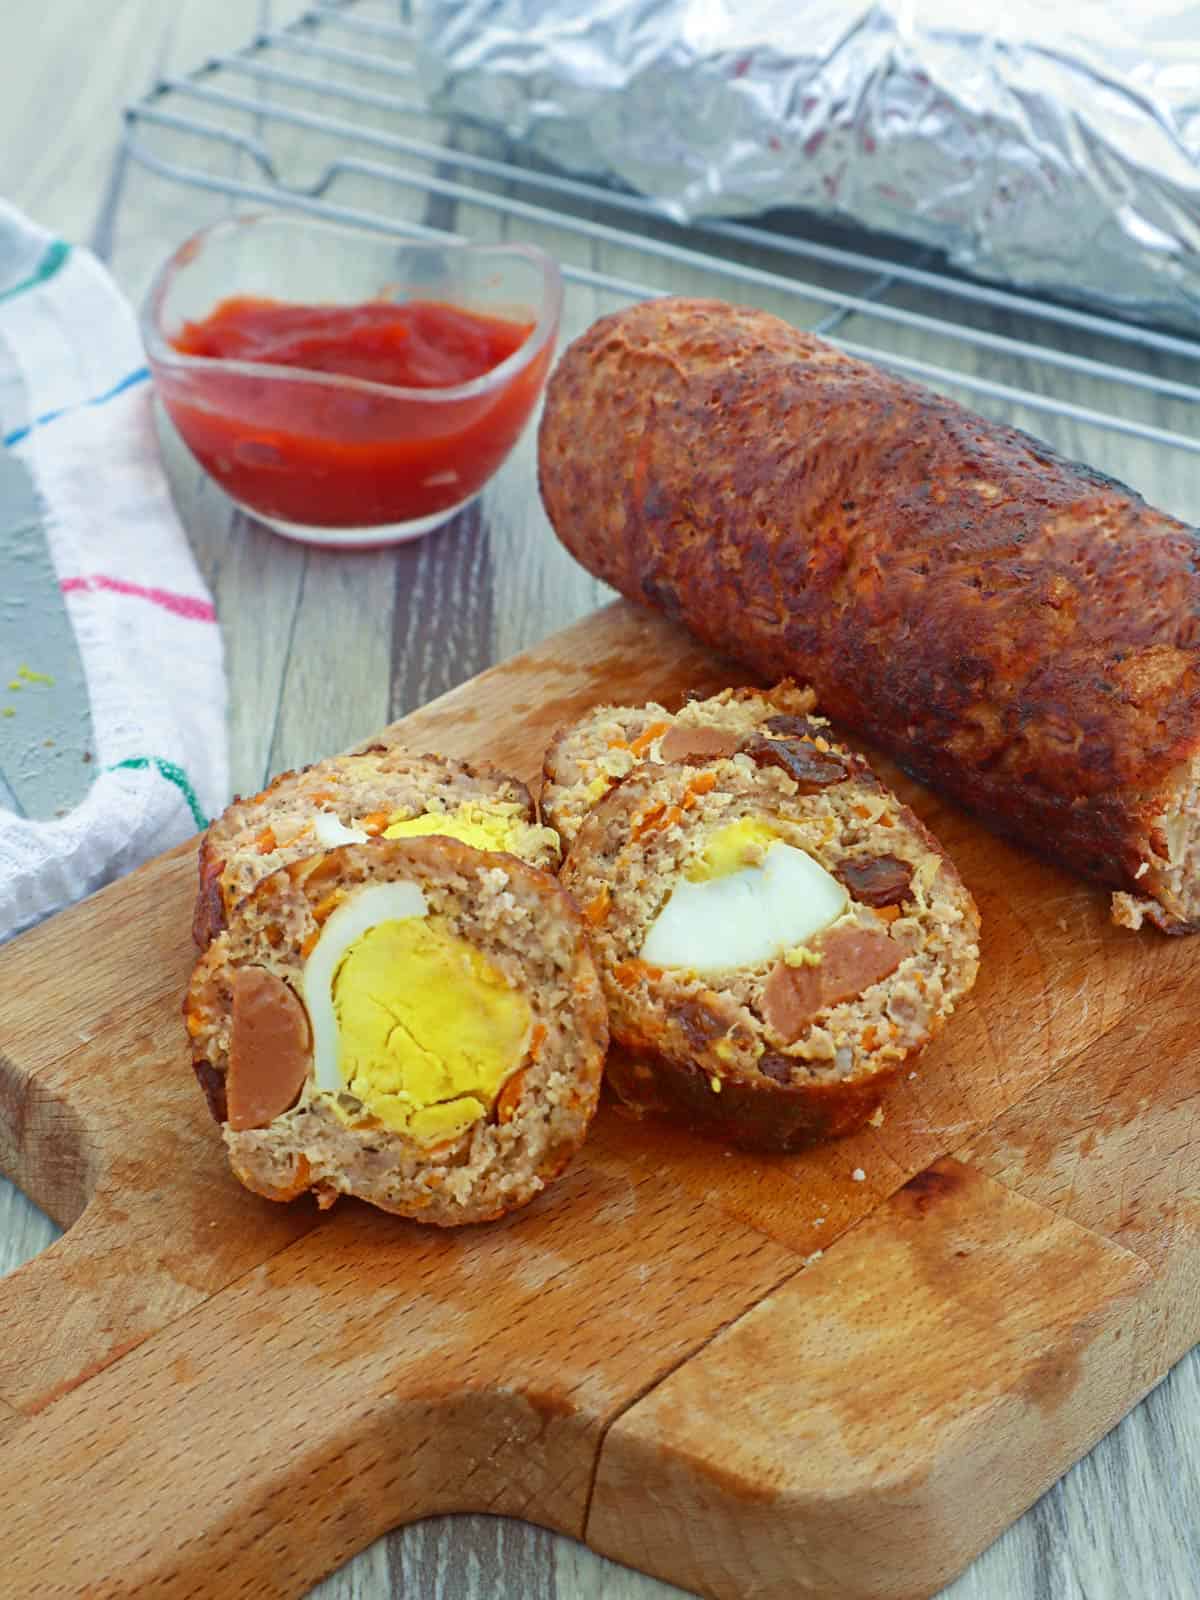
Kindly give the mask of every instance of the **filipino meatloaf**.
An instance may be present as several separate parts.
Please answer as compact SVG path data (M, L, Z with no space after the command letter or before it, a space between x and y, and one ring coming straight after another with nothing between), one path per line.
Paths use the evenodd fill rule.
M657 608L770 679L786 671L815 686L823 712L867 736L915 775L975 811L994 828L1115 889L1114 917L1135 928L1145 917L1171 933L1200 929L1200 533L1109 478L913 383L865 364L767 314L714 301L660 299L601 319L566 351L550 381L538 445L542 498L560 540L590 571L634 600Z
M402 837L433 832L456 837L479 848L508 851L544 868L557 869L560 852L556 834L540 825L527 786L496 771L432 755L415 755L385 735L349 752L279 776L258 796L235 800L205 832L199 855L199 886L193 922L194 940L201 949L225 925L233 906L261 880L285 864L321 850L374 837Z
M540 806L565 845L571 843L587 811L643 760L676 763L734 754L747 738L759 733L820 733L828 725L812 715L816 697L810 689L786 680L768 691L732 687L706 699L691 697L674 713L655 702L639 706L597 705L576 723L559 731L545 754Z
M977 910L954 867L920 821L880 784L863 761L814 732L752 734L735 754L671 765L644 761L585 815L565 860L561 879L584 911L604 986L614 1047L607 1080L620 1097L639 1110L660 1112L747 1148L785 1149L851 1131L876 1113L887 1081L936 1034L975 979L979 958Z
M264 879L240 902L197 964L183 1008L196 1072L223 1133L233 1171L244 1185L271 1200L288 1201L311 1189L323 1207L350 1193L386 1210L444 1226L493 1219L529 1201L561 1170L584 1137L598 1099L607 1034L604 1000L580 915L554 877L509 855L484 852L446 836L351 844L289 863Z

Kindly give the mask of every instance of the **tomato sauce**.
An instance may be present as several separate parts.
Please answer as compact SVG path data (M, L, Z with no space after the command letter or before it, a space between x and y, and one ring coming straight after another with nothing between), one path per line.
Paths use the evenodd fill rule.
M528 340L534 324L474 313L432 301L307 306L239 295L223 301L204 319L185 323L172 344L185 355L288 369L288 375L179 367L158 374L164 403L195 456L234 498L259 512L308 526L369 527L406 522L451 508L475 493L507 455L532 410L545 377L553 341L507 379L463 396L452 391L493 371ZM410 392L406 394L330 383L337 376Z

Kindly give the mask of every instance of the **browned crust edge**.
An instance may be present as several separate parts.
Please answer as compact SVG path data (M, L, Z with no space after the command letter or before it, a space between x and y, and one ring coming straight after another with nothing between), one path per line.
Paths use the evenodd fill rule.
M736 1148L785 1153L850 1134L866 1124L881 1105L886 1087L899 1074L900 1063L890 1064L869 1077L846 1082L783 1085L766 1078L752 1081L737 1074L720 1077L720 1091L715 1093L710 1075L694 1061L680 1061L653 1051L614 1044L609 1055L605 1081L622 1104L642 1115L657 1115Z

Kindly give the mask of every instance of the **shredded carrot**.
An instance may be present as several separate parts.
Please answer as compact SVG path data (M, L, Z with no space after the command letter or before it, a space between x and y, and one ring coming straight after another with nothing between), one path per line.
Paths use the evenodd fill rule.
M630 745L621 736L607 740L607 748L610 750L626 750L630 749Z
M652 980L662 977L662 970L638 959L615 963L613 970L613 978L623 988L630 989L642 977Z
M186 1024L189 1035L194 1037L199 1034L203 1027L203 1021L201 1017L194 1013L189 1013Z
M902 914L900 905L888 905L882 907L876 908L877 915L889 924L893 922Z
M607 885L603 885L594 897L587 902L583 909L585 918L591 925L596 926L603 922L607 916L610 908L611 900L610 892Z
M865 1029L862 1038L863 1047L868 1051L874 1051L877 1045L877 1036L875 1027L872 1025Z
M547 1031L545 1025L539 1022L532 1030L529 1049L529 1053L532 1060L537 1060L547 1036Z
M314 920L319 924L323 924L345 897L345 891L341 888L336 888L323 898L313 909Z
M630 743L629 747L635 755L643 755L656 738L668 731L671 723L664 721L659 721L652 724L639 736Z
M528 1069L522 1069L511 1076L502 1087L496 1101L496 1110L497 1120L501 1125L509 1123L515 1117L523 1089Z
M688 785L688 794L694 796L702 796L712 791L716 784L716 774L710 771L706 771L698 774Z
M342 870L338 856L332 852L321 856L303 858L289 869L304 884L306 891L311 892L312 887L338 874Z
M864 805L856 803L852 808L857 816L863 819L869 819L871 815L870 809Z
M639 825L635 825L632 835L634 841L649 831L661 831L681 822L683 818L683 812L678 805L659 806L644 815Z
M277 847L276 837L272 828L268 825L259 834L256 839L256 846L259 852L265 854L273 852Z
M328 791L319 791L313 793L309 798L313 803L320 804L331 803L335 798L332 792Z
M320 929L314 929L304 940L300 948L301 955L305 958L309 956L317 943L320 936Z
M889 1036L893 1041L899 1036L899 1028L894 1022L889 1025Z
M361 827L370 835L377 836L389 825L390 819L389 814L385 812L376 812L369 814L361 820Z
M654 829L659 825L658 819L662 816L665 807L659 804L635 819L631 831L631 838L636 841L645 833Z

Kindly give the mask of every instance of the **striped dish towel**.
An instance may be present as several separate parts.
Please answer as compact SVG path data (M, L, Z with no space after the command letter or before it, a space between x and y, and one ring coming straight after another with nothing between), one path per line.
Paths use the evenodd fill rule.
M177 518L160 462L151 411L151 388L134 314L90 252L66 246L0 201L0 774L0 940L19 931L200 829L228 798L224 671L214 609Z

